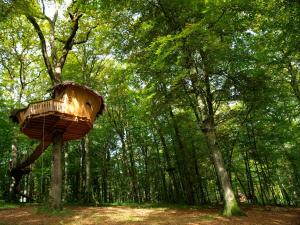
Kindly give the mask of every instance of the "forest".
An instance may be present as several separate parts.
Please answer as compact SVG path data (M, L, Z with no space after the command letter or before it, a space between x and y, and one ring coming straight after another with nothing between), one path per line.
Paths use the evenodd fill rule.
M295 208L300 208L300 2L296 0L257 0L253 1L239 0L73 0L0 0L0 204L11 202L15 204L49 204L52 208L60 210L67 205L95 206L129 204L181 205L203 207L221 207L224 216L248 214L244 206ZM14 178L10 176L11 169L29 156L40 143L21 132L19 124L10 119L11 113L16 109L26 108L29 104L50 99L52 87L69 81L88 87L102 96L105 108L92 125L92 129L81 139L62 142L59 149L60 176L61 181L57 203L53 203L52 195L55 158L55 139L34 163L28 166L29 172L20 179L19 194L12 198L12 187Z

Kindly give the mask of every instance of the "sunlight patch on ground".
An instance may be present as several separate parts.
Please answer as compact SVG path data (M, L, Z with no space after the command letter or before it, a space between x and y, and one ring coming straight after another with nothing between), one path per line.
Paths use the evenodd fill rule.
M83 212L77 212L81 214L74 216L73 217L73 221L64 224L70 225L71 224L100 224L101 222L110 223L112 222L115 223L140 222L141 222L151 214L157 212L161 213L165 210L159 209L136 209L124 207L104 207L106 208L101 208L97 210L93 208L89 210L88 214L85 215L81 213Z
M37 211L43 211L43 213L36 213L36 207L23 206L15 209L6 209L0 210L0 225L34 225L38 224L49 225L92 225L103 224L122 225L126 224L135 225L179 225L230 225L234 224L243 225L264 225L268 224L285 225L291 225L300 224L300 208L283 208L282 211L278 211L272 207L268 209L261 207L245 208L247 216L241 217L224 217L217 213L221 210L217 208L213 209L192 209L148 208L135 208L126 206L104 207L83 207L77 206L65 208L66 214L53 214L43 210L43 208Z

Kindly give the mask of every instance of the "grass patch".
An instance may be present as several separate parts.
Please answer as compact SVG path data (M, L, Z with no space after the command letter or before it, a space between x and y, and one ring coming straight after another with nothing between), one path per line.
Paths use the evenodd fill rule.
M55 210L51 208L50 208L47 206L40 206L35 208L35 214L41 214L50 216L54 216L57 217L55 216L62 217L69 216L73 215L73 211L67 208L63 208L62 210Z
M216 219L216 215L202 215L204 216L200 216L198 219L201 221L211 221Z
M107 203L98 205L98 206L103 207L120 206L124 206L132 208L158 208L175 209L198 209L211 208L211 206L207 206L203 205L200 206L180 204L159 203L132 203L120 202L117 202L113 203Z
M6 201L0 200L0 210L5 209L12 209L20 207L19 206L18 204L8 203L4 202Z

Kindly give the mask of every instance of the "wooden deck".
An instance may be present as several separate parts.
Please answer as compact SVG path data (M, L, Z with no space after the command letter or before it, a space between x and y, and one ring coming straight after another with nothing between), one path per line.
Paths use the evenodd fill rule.
M85 113L85 116L76 114L73 109L69 107L69 105L62 101L54 100L49 100L30 104L27 108L20 112L19 111L18 117L21 127L21 131L29 137L35 139L47 141L51 141L54 132L62 132L64 133L63 137L65 141L69 140L73 140L81 138L91 129L94 121L89 113Z
M32 116L33 115L37 115L42 114L46 112L52 111L59 112L64 112L63 102L58 100L56 100L50 99L52 100L48 100L39 102L31 103L25 110L20 112L18 115L18 117L20 124L24 124L23 123L27 118Z

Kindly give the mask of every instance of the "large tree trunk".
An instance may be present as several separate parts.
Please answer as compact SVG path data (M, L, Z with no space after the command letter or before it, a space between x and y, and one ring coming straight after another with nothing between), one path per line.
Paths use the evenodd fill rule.
M215 132L215 128L214 123L212 119L211 119L207 121L205 129L205 135L207 140L208 146L211 152L214 164L224 195L225 205L223 214L227 216L237 215L241 215L242 213L238 205L234 194L232 188L228 174L224 164L222 155L219 148L217 144L217 140Z
M52 152L53 156L52 159L51 180L50 195L49 202L51 207L56 210L61 210L62 208L61 200L62 190L62 157L63 137L63 133L59 132L58 132L53 135L53 148Z
M204 105L206 105L205 112L205 119L203 122L203 127L202 129L206 137L207 143L212 156L213 161L220 184L222 188L224 197L225 203L223 214L227 216L238 215L243 215L243 213L239 207L234 194L230 181L227 170L226 170L221 152L217 143L217 138L215 130L216 129L214 117L215 113L214 112L213 103L214 99L213 94L211 90L211 83L209 74L204 70L205 93L206 92L204 99L205 99Z

